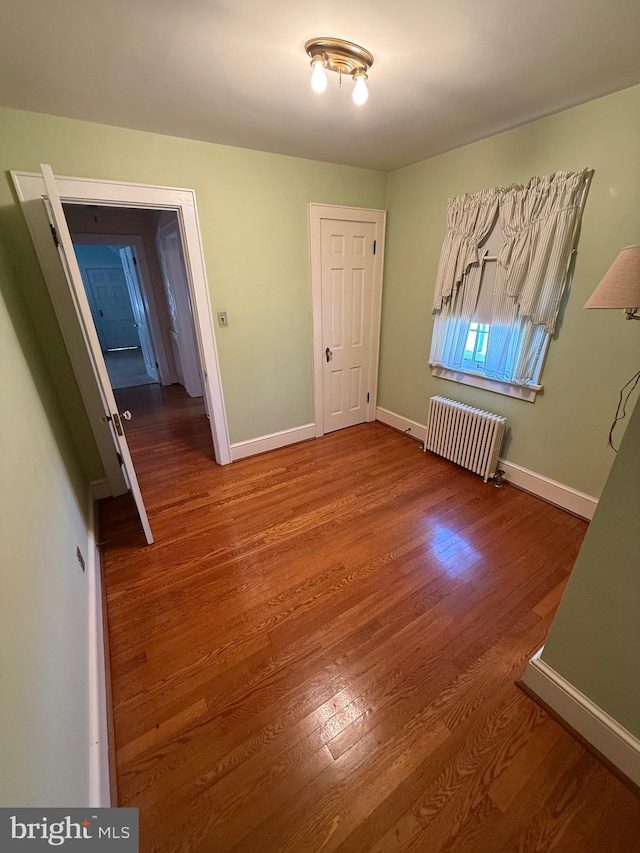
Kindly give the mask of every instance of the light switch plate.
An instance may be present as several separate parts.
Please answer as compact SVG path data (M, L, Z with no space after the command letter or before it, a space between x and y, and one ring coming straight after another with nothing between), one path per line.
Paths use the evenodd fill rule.
M228 319L226 311L217 312L218 323L220 327L228 327Z

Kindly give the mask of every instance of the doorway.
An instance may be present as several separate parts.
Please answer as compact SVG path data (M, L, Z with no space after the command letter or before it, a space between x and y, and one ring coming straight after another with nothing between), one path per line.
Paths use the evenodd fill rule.
M109 206L63 204L64 209L94 321L108 368L121 366L125 375L116 378L115 388L157 382L164 386L179 383L193 397L203 397L203 367L199 353L183 245L177 216L174 212L157 210L138 210ZM117 326L111 341L107 340L106 331L100 334L100 327L104 325L105 306L97 304L99 295L94 293L92 278L97 272L87 264L98 256L106 265L110 251L116 255L112 262L119 270L121 303L117 305L118 318L123 317L122 326ZM139 382L126 381L129 370L144 380ZM112 293L107 291L106 298L112 302Z
M40 174L12 172L12 177L42 269L106 474L105 481L93 484L94 499L132 491L148 543L153 541L122 421L128 415L119 411L109 380L62 204L111 208L120 207L140 211L158 211L175 214L184 252L185 273L193 315L193 323L202 370L202 382L216 462L227 465L231 460L228 432L213 323L194 193L190 190L55 176L50 166L44 165ZM158 357L160 373L163 365Z
M142 461L137 442L131 443L131 435L141 418L148 424L152 413L155 421L168 420L183 397L195 398L192 405L181 410L195 422L206 417L203 395L203 369L198 350L182 240L176 213L172 211L64 203L63 208L110 382L119 408L127 419L126 429L132 457L137 471ZM151 455L158 467L167 461L164 456ZM209 440L209 458L213 460L213 442ZM140 485L144 495L144 479Z
M116 237L112 237L107 245L83 243L82 238L72 233L74 247L94 323L113 390L159 382L158 364L144 307L141 284L136 271L137 262L132 246L118 242Z

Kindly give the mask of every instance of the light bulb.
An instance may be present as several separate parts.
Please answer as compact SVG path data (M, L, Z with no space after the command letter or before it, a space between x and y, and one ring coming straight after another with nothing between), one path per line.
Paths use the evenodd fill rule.
M314 92L321 94L327 89L327 76L324 70L324 61L321 59L314 59L311 64L313 69L311 77L311 86Z
M368 89L366 84L367 76L364 72L357 72L354 76L355 83L352 96L354 102L358 105L362 105L367 101L368 95Z

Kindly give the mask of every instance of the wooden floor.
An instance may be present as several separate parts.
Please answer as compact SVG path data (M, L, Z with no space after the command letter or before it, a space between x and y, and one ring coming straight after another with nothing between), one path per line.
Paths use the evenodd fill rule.
M154 851L417 851L631 852L640 849L640 800L513 684L543 641L585 531L586 523L510 486L499 489L433 455L421 453L415 441L380 424L363 425L221 468L213 464L210 434L198 404L170 388L151 387L117 392L121 402L135 413L128 434L157 544L146 548L128 498L103 502L100 521L106 577L120 805L140 807L142 853Z

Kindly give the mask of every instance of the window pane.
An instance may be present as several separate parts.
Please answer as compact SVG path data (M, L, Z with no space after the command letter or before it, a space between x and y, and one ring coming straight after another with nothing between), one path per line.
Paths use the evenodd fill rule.
M473 359L476 343L477 333L474 329L474 325L477 329L477 324L472 323L467 338L465 345L464 354L464 359Z

